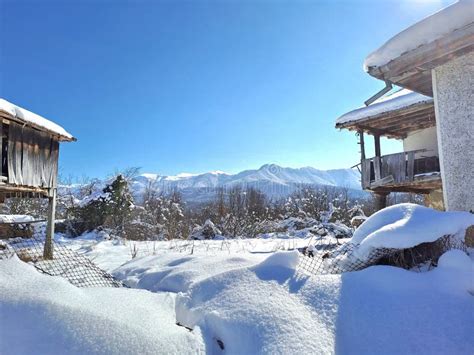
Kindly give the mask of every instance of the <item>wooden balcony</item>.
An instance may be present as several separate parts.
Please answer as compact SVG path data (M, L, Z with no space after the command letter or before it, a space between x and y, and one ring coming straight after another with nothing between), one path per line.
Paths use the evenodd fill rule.
M431 157L415 158L416 153L420 153L424 150L419 150L374 157L362 160L361 165L361 176L362 188L374 191L387 192L403 192L426 193L442 187L440 173L439 158L435 156Z

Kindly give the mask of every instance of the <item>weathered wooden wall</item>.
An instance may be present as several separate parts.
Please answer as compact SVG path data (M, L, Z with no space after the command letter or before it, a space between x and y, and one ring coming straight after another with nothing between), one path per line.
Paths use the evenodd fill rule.
M12 122L9 127L8 148L8 183L14 185L51 188L56 186L58 166L59 146L58 141L52 138L49 134L16 124Z

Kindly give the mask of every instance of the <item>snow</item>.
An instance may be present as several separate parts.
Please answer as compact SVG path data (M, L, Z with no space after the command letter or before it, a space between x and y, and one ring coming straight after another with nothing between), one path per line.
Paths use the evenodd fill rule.
M173 176L169 176L165 177L165 180L171 181L175 181L183 179L187 179L196 176L200 175L199 174L185 173L180 173L178 174Z
M279 267L283 267L291 269L295 269L297 267L299 259L299 251L290 251L288 252L277 252L273 254L261 263L253 270L261 270L267 268Z
M217 175L231 175L223 171L219 170L216 170L214 171L209 172L210 174Z
M474 225L474 214L467 212L449 211L443 212L419 205L408 203L404 203L385 208L375 213L366 220L354 233L351 242L359 245L357 249L357 256L361 258L368 255L373 249L380 248L395 248L399 249L410 248L425 242L432 242L444 236L449 235L464 237L465 231L469 226Z
M79 289L73 286L63 279L40 274L31 266L20 261L16 258L0 261L0 314L2 321L2 328L0 339L2 346L2 354L56 354L60 353L77 354L146 354L169 353L196 353L203 352L202 342L198 332L191 333L184 328L175 325L174 301L176 295L165 293L153 293L141 290L118 288L101 288Z
M134 178L131 187L136 195L143 192L150 183L155 183L164 191L172 191L176 188L188 192L182 195L185 199L195 197L198 201L200 196L204 195L210 198L215 197L215 188L223 187L227 188L235 186L255 186L270 196L281 195L286 195L296 190L297 185L306 184L345 187L356 190L360 190L360 174L352 169L319 170L311 167L294 168L282 167L275 164L267 164L257 169L246 170L235 174L229 174L219 171L212 171L202 174L183 173L171 176L165 176L157 174L146 173Z
M450 250L441 256L438 261L438 268L445 268L457 270L462 271L474 271L472 262L470 258L463 251L459 250Z
M264 256L257 254L250 254L216 255L211 257L205 254L197 255L188 255L180 253L168 252L170 253L148 256L132 260L113 271L113 275L129 286L154 291L180 292L185 291L192 285L207 278L228 270L253 265L261 261Z
M384 45L372 53L365 59L364 66L364 70L367 71L372 67L379 67L387 64L392 60L412 50L441 38L474 22L473 0L461 0L445 8L415 24L396 35L385 43Z
M474 303L467 287L471 275L450 270L435 270L425 273L416 273L392 267L380 266L342 275L331 275L308 277L300 275L292 268L293 252L286 254L287 262L283 262L285 254L278 255L279 262L269 267L267 261L253 267L236 269L213 276L193 285L188 292L179 294L175 304L178 323L201 331L208 352L218 352L220 340L228 354L252 353L316 353L320 354L341 353L395 354L404 353L432 354L437 353L463 354L471 351L474 344L472 336Z
M102 199L106 200L110 198L110 193L108 192L104 192L101 190L100 190L92 192L90 195L86 195L82 200L78 201L78 206L80 207L84 207L86 206L93 201L96 201Z
M356 109L343 115L336 120L336 125L341 125L362 120L366 120L384 113L404 109L419 104L433 102L433 98L417 93L411 91L406 89L402 89L392 94L375 101L373 104Z
M28 124L42 128L50 132L55 133L70 140L75 138L62 127L55 123L47 119L27 110L5 100L0 98L0 110L5 112L15 118L19 120Z
M29 215L12 215L0 214L0 223L24 223L31 222L35 220L34 217L33 217Z
M135 288L129 289L77 289L62 279L39 274L30 266L15 259L0 261L0 316L5 329L0 332L3 353L146 353L224 353L229 354L308 353L326 354L337 353L397 354L404 353L431 354L435 353L464 354L472 352L474 340L471 335L474 324L474 312L472 272L474 262L461 251L451 251L440 257L438 267L429 272L419 273L386 266L376 266L360 271L337 275L306 276L296 271L299 255L296 251L277 251L282 242L287 248L307 244L307 239L296 241L272 239L217 241L190 241L137 242L140 251L134 260L129 253L132 243L119 240L103 240L90 234L67 241L63 238L58 238ZM193 330L175 326L176 322ZM185 243L192 245L194 249L184 248Z
M292 250L307 246L312 238L306 236L307 232L300 237L292 237L279 234L266 234L265 238L257 239L212 240L152 241L127 241L119 239L113 239L104 231L98 233L94 231L73 239L56 236L56 240L63 243L72 249L88 257L101 268L117 276L130 285L137 285L142 277L146 276L150 278L153 265L157 272L162 271L173 272L168 276L172 277L176 274L186 273L186 281L189 285L195 280L194 276L209 273L208 275L236 266L251 265L261 261L265 256L280 250ZM143 271L135 262L142 259L147 260L147 266ZM137 252L136 258L132 260L132 252L135 248ZM175 263L176 260L180 260L184 257L188 258L182 263ZM167 275L158 276L156 280L159 281Z

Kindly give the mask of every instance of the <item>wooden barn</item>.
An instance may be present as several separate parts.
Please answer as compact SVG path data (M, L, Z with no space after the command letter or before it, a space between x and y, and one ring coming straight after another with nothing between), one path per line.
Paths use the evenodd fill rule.
M52 258L52 242L54 234L54 219L56 203L57 178L58 172L59 142L77 141L74 137L60 126L38 115L9 102L0 98L0 116L2 120L1 128L1 166L0 189L0 202L9 197L31 197L48 198L48 218L46 238L44 253L44 258Z

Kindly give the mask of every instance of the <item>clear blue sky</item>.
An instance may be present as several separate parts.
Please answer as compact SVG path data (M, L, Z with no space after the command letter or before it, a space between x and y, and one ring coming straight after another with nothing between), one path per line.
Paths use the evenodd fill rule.
M383 83L365 74L362 67L364 57L394 34L453 1L403 0L339 1L49 1L0 0L0 96L57 122L77 137L79 142L62 144L59 172L64 175L99 177L128 166L141 166L143 171L169 174L215 170L234 172L268 163L297 167L308 165L323 169L348 167L360 160L354 133L336 131L333 121L340 115L361 105L363 101L383 87ZM381 146L384 152L400 149L398 143L392 141Z

